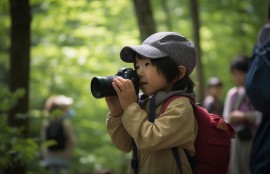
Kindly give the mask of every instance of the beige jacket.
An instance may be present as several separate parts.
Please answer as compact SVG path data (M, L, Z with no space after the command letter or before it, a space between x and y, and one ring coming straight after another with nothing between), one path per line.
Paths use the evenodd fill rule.
M138 147L139 165L139 174L175 174L180 173L172 153L171 148L177 145L181 160L183 173L187 174L192 173L191 168L184 152L183 148L187 149L191 155L195 154L194 144L197 133L197 123L195 119L192 106L190 103L188 98L184 97L179 97L170 103L165 112L162 114L152 123L147 120L149 111L149 101L146 105L146 109L144 110L136 103L131 104L124 112L121 117L116 117L118 118L111 117L109 112L107 119L107 128L113 143L117 148L127 153L132 150L131 139L133 137ZM159 105L156 109L156 114L159 114L162 105ZM133 169L130 169L129 173L133 173Z

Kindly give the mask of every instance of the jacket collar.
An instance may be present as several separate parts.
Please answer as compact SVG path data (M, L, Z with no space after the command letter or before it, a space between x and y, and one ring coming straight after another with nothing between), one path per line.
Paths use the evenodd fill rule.
M172 91L168 93L161 91L156 94L153 95L156 95L155 100L155 105L157 106L163 103L168 99L173 96L177 95L180 96L184 96L189 98L195 102L196 100L196 96L194 92L190 93L187 92L182 90L178 90L180 91ZM140 96L139 103L141 105L148 101L151 96L150 97L143 94Z

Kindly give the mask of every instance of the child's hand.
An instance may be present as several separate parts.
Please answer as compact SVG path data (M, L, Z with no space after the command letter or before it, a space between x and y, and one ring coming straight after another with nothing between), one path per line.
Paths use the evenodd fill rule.
M234 124L240 123L244 121L245 121L246 117L245 118L245 113L241 111L235 110L237 111L232 111L230 114L230 122Z
M110 111L111 116L116 117L118 117L122 115L123 111L123 110L120 104L119 100L117 96L111 96L109 97L105 97L106 102Z
M129 105L137 102L137 97L136 93L135 88L132 81L128 79L124 79L120 77L117 77L116 79L115 77L112 84L118 96L119 101L121 106L123 110L126 110Z

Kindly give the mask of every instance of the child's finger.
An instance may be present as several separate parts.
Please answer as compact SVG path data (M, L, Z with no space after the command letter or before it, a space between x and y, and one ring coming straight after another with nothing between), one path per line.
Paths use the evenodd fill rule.
M134 87L133 86L133 82L129 79L128 79L119 78L115 79L122 83L122 84L125 88L122 89L124 90L130 88Z
M126 89L126 88L124 79L120 78L116 78L112 81L115 82L116 86L117 84L118 90L119 88L121 93L127 90Z
M112 82L112 85L118 96L119 95L121 94L121 90L117 84L117 82Z

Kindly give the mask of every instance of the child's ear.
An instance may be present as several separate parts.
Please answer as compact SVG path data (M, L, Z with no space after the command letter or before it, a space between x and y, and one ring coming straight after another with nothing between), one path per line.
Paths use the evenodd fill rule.
M180 80L185 76L186 72L186 68L183 66L178 66L178 71L179 73L178 80Z

